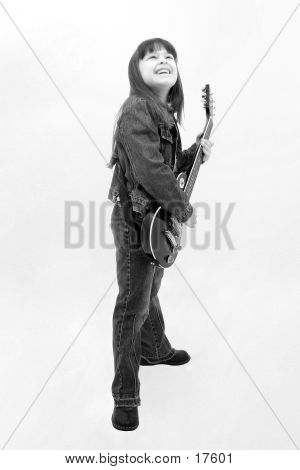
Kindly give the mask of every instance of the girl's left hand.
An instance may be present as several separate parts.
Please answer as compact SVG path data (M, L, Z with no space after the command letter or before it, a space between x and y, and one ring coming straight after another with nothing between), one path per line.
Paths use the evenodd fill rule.
M197 144L201 143L204 155L203 160L204 162L208 160L210 158L212 146L214 145L214 142L210 141L211 140L201 138L202 134L201 134L197 136L196 141Z

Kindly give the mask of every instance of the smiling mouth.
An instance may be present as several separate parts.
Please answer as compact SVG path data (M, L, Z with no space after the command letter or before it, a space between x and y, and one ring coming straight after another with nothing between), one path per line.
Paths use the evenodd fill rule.
M159 75L164 74L170 74L170 72L168 71L162 71L155 73Z

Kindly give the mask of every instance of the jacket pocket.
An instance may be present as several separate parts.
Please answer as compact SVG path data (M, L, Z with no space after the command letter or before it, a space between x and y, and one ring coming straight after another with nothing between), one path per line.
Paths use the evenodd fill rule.
M161 140L164 141L164 140L170 142L171 144L174 142L174 138L171 132L169 127L164 123L159 123L158 125L159 133Z
M171 127L166 123L161 122L158 126L159 133L160 139L160 145L159 152L163 155L165 163L170 166L172 170L176 159L177 134L175 126Z

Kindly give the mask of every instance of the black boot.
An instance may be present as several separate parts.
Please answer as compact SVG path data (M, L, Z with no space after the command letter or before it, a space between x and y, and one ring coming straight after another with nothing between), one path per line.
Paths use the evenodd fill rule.
M167 360L163 360L155 362L151 362L149 361L145 358L141 357L140 364L140 365L149 366L160 364L170 365L175 366L182 365L190 361L191 358L187 352L183 350L175 350L175 354L169 359Z
M138 408L137 406L133 407L116 407L115 405L112 417L112 424L116 429L124 431L130 431L134 430L138 427L139 423Z

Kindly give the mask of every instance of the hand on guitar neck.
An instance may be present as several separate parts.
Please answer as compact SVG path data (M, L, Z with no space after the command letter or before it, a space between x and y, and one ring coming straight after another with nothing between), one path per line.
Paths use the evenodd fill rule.
M196 140L197 145L201 144L203 153L203 162L205 162L210 158L212 146L214 145L214 142L208 139L206 139L202 138L203 133L197 135Z

